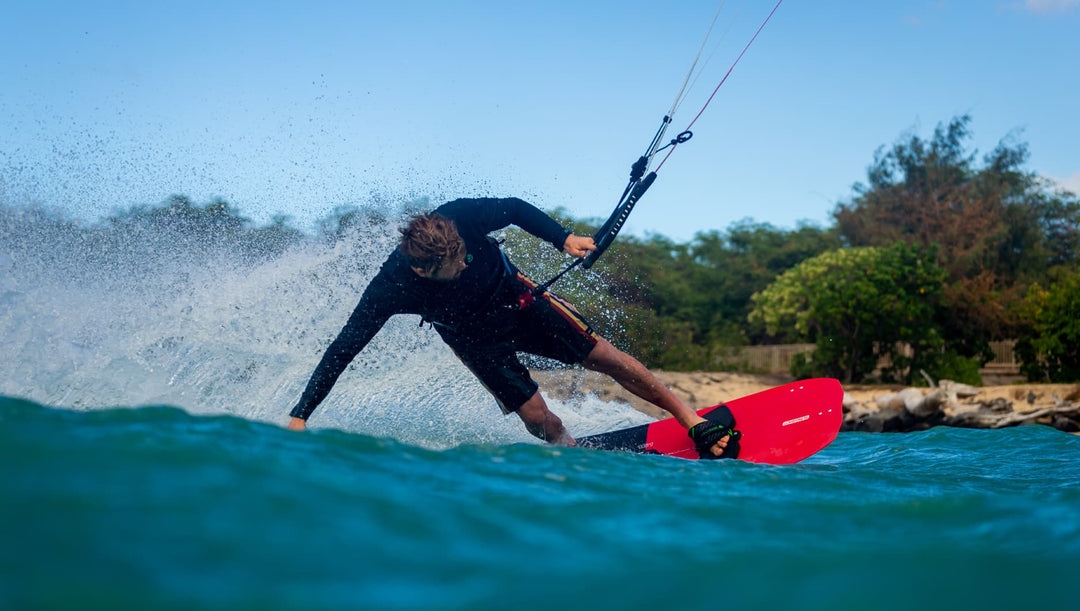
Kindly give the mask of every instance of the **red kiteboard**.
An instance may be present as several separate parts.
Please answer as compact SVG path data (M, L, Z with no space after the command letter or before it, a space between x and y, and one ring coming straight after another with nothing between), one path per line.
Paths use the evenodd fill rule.
M820 451L835 439L843 419L842 407L843 391L838 379L818 378L783 385L698 411L699 415L708 419L721 413L713 411L726 405L735 421L734 429L740 433L738 459L756 463L789 464L800 461ZM676 420L670 418L649 424L577 439L582 446L597 449L653 453L691 459L700 458L685 430Z

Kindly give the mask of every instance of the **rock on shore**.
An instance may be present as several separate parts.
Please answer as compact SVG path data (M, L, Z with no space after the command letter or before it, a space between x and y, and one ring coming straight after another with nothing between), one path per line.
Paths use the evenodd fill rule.
M938 425L988 429L1030 424L1042 424L1070 432L1080 431L1080 384L1018 384L1002 386L972 387L942 380L932 388L851 385L845 387L843 431L900 432L923 430ZM793 381L787 376L764 376L718 372L676 372L654 371L657 377L692 408L700 409ZM576 369L532 372L545 395L563 401L579 399L592 394L603 400L623 402L655 418L667 417L666 413L629 393L609 378L593 372Z

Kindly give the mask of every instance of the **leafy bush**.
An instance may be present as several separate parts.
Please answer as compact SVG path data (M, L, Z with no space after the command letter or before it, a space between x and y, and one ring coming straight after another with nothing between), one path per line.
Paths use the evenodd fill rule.
M792 331L817 345L814 356L797 360L795 367L801 375L820 375L839 378L847 382L863 380L874 372L881 357L888 357L892 365L882 372L884 378L910 382L913 374L931 365L940 353L943 341L933 321L940 304L944 271L933 262L934 255L903 243L897 243L887 248L870 247L834 250L807 260L784 273L770 286L752 298L755 305L749 321L763 323L771 335ZM903 346L911 347L909 355Z
M1026 323L1018 339L1016 350L1022 362L1021 372L1031 381L1070 382L1080 380L1080 269L1057 269L1054 275L1056 280L1045 289L1037 283L1031 286L1023 303L1022 316Z
M981 364L978 358L960 356L954 351L949 350L943 353L932 368L928 372L936 381L945 379L975 386L981 386L983 382L980 371Z

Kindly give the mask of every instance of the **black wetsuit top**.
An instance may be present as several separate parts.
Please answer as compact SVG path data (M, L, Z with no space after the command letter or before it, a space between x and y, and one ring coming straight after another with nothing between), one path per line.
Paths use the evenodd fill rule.
M485 198L481 199L459 199L440 206L434 211L453 220L471 258L457 281L444 282L423 278L412 271L407 257L396 248L366 289L344 328L328 348L314 372L299 402L290 413L292 417L307 419L326 396L340 375L393 314L419 314L423 320L432 322L445 338L447 332L458 334L482 333L490 318L501 309L515 303L521 287L512 280L517 271L487 234L513 224L561 249L569 233L548 215L523 200L515 198Z

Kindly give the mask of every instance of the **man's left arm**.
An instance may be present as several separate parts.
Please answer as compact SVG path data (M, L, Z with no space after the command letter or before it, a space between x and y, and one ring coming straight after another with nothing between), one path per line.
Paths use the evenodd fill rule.
M551 243L559 250L563 250L566 239L571 233L561 226L557 221L535 206L519 198L506 198L498 200L499 206L509 222L535 236Z
M565 229L555 220L538 208L519 198L483 198L471 200L457 200L445 205L449 212L454 208L469 206L473 214L457 215L459 223L463 216L477 223L482 233L489 233L513 224L533 235L552 244L555 248L577 257L583 256L595 248L591 237L575 235Z

